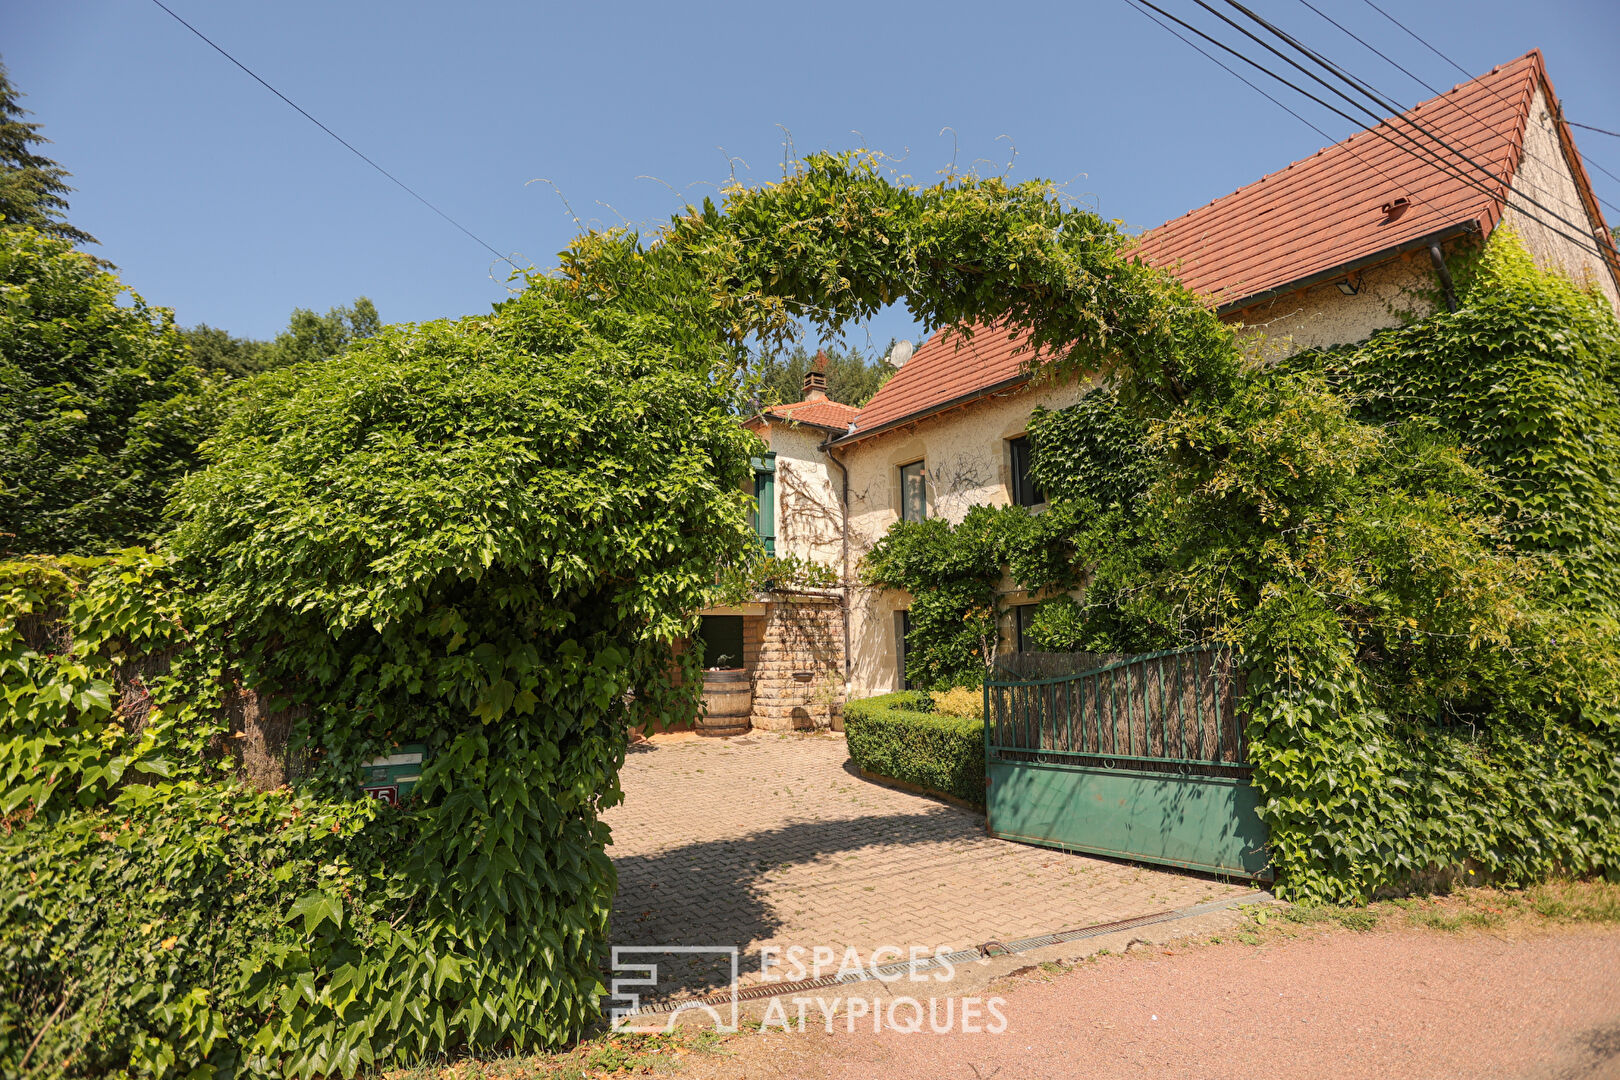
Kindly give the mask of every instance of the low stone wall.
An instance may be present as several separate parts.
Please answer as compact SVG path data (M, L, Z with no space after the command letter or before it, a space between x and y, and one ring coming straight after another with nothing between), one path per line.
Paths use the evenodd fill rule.
M845 701L842 607L838 597L799 596L776 598L765 604L763 615L744 616L744 660L752 676L753 702L752 723L757 730L778 731L842 728L842 706Z

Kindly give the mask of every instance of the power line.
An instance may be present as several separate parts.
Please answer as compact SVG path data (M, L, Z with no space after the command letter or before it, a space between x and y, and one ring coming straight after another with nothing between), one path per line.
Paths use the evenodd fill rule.
M1620 132L1616 132L1586 124L1570 121L1566 119L1565 122L1571 126L1577 127L1603 134L1613 137L1620 138Z
M1584 234L1589 226L1574 222L1524 192L1516 192L1506 180L1411 117L1401 106L1235 0L1226 0L1227 4L1299 52L1382 109L1394 114L1393 118L1410 127L1504 189L1503 200L1511 192L1568 226ZM1328 89L1377 123L1382 119L1377 112L1356 101L1216 10L1203 0L1193 0L1200 6ZM1590 252L1602 258L1602 251L1592 248L1590 236L1584 240L1562 233L1570 241L1585 245ZM1438 158L1436 154L1410 136L1405 136L1413 145ZM1481 183L1473 182L1473 186L1494 197ZM1556 227L1542 221L1549 228L1558 231Z
M1479 181L1452 169L1447 173L1494 198L1501 198L1505 204L1602 259L1606 257L1587 232L1587 226L1576 223L1522 191L1516 191L1506 180L1411 117L1400 106L1235 0L1225 0L1228 4L1383 109L1395 114L1393 118L1420 133L1479 173L1501 185L1503 191L1500 197ZM1213 8L1203 0L1193 0L1201 7L1325 87L1378 124L1383 121L1377 112L1358 102ZM1572 235L1508 202L1509 194L1514 194L1581 234ZM1427 153L1438 168L1450 165L1434 151L1424 146L1411 136L1401 133L1411 145L1414 156Z
M1371 8L1466 77L1470 77L1468 72L1453 59L1407 26L1372 0L1362 0ZM1619 183L1620 177L1586 155L1582 155L1588 163ZM1617 133L1565 120L1564 122L1608 135L1620 137Z
M1309 0L1298 0L1301 4L1422 87L1430 94L1437 97L1443 92L1386 54L1323 11ZM1452 103L1483 126L1489 127L1485 120L1459 100ZM1525 156L1545 166L1551 165L1525 147L1522 151ZM1594 197L1600 202L1614 210L1620 211L1619 207L1593 192ZM1487 84L1482 84L1500 101L1507 101L1497 89ZM1601 169L1596 162L1591 162L1595 166Z
M1368 128L1365 122L1347 113L1214 37L1146 0L1135 1L1152 10L1349 122L1392 145L1398 150L1437 170L1474 188L1495 200L1498 194L1485 187L1483 183L1464 174L1459 169L1418 144L1408 135L1401 135L1408 145L1402 143L1383 130L1384 126L1374 114L1374 125ZM1507 206L1577 244L1587 251L1601 255L1586 241L1570 236L1521 207L1512 205L1505 194L1501 198ZM1329 85L1331 90L1351 104L1356 103ZM1355 106L1365 112L1371 112L1362 106ZM1324 82L1313 75L1315 81Z
M152 0L153 3L273 94L374 169L469 238L483 247L499 260L505 262L515 270L522 270L516 263L362 152L296 103L175 12L160 0Z
M1148 11L1129 0L1123 0L1126 6L1139 13L1173 35L1247 86L1310 128L1323 138L1334 141L1331 135L1258 86Z
M1337 142L1342 142L1260 87L1152 13L1129 0L1122 0L1125 4L1168 32L1269 101L1276 105L1308 127L1331 145ZM1392 184L1400 186L1397 181L1375 163L1361 157L1351 145L1344 143L1346 148L1356 160L1377 172Z

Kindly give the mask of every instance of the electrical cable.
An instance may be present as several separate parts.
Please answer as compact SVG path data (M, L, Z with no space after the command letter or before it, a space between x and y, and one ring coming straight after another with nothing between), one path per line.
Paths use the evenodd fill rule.
M1134 0L1152 10L1349 122L1442 173L1475 188L1494 200L1501 197L1505 205L1568 239L1590 252L1594 251L1589 242L1570 236L1487 188L1482 183L1461 172L1460 168L1436 157L1432 151L1419 147L1410 136L1403 136L1409 145L1405 145L1383 130L1384 124L1379 122L1368 128L1362 120L1347 113L1214 37L1159 7L1150 0Z
M1350 38L1422 87L1432 96L1439 97L1444 93L1339 22L1308 0L1299 0L1300 3ZM1450 103L1484 126L1489 127L1485 120L1459 100ZM1524 147L1523 153L1529 159L1547 167L1556 167ZM1496 88L1487 83L1480 84L1500 101L1511 104ZM1612 210L1620 211L1619 207L1593 192L1594 198ZM1589 162L1596 167L1601 168L1596 162Z
M1591 223L1578 224L1525 193L1514 189L1506 180L1414 119L1398 104L1255 13L1236 0L1226 0L1227 4L1301 53L1381 108L1393 114L1393 118L1417 131L1467 165L1503 187L1503 201L1510 192L1583 235ZM1378 123L1385 121L1376 111L1358 102L1216 10L1203 0L1193 0L1201 7L1322 85ZM1566 233L1544 220L1536 219L1541 224L1600 258L1605 257L1589 235L1584 238ZM1414 146L1435 157L1438 165L1439 155L1407 134ZM1481 183L1457 176L1483 192L1498 197Z
M1364 3L1462 74L1467 78L1472 78L1465 69L1449 56L1411 29L1372 0L1363 0ZM1586 161L1612 179L1620 183L1620 177L1586 155L1582 155ZM1620 133L1573 122L1565 119L1564 123L1620 138Z
M160 0L152 0L153 3L273 94L374 169L469 238L483 247L499 260L505 262L515 270L523 270L516 263L362 152L296 103L179 15Z

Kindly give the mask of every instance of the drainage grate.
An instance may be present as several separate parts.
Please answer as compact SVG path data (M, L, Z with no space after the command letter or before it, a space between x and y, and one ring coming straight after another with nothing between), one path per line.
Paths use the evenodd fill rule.
M915 962L908 960L848 974L827 976L788 983L762 983L737 988L734 999L740 1002L799 994L809 991L867 981L877 976L916 974L949 964L954 967L995 955L1008 955L1160 923L1188 918L1270 899L1272 894L1259 890L1239 896L1180 909L1169 909L1144 915L1002 943L997 941L987 942L977 948L960 950L937 957L919 957ZM720 1005L733 1001L733 991L726 989L699 996L645 1000L625 1015L658 1014L686 1004Z

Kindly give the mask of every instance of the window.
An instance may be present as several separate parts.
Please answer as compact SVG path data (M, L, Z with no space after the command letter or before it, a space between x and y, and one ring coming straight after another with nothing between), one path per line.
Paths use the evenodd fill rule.
M1008 440L1011 463L1012 497L1015 505L1030 507L1046 503L1046 498L1029 476L1032 459L1032 448L1030 438L1026 435Z
M749 516L767 556L774 556L774 526L775 496L774 489L775 453L768 453L762 458L753 458L753 466L755 471L754 490L756 506Z
M702 649L702 664L707 669L736 669L744 667L743 638L743 616L715 615L701 617L699 639Z
M900 518L904 521L921 521L927 518L926 481L926 471L925 462L920 461L899 467L900 477L901 497Z
M1033 627L1036 604L1025 604L1014 607L1015 627L1016 636L1015 640L1016 652L1021 653L1029 651L1036 651L1029 631Z
M898 681L901 689L906 690L912 689L906 673L908 656L907 641L910 631L909 611L896 611L894 615L896 640L896 651L898 670Z

